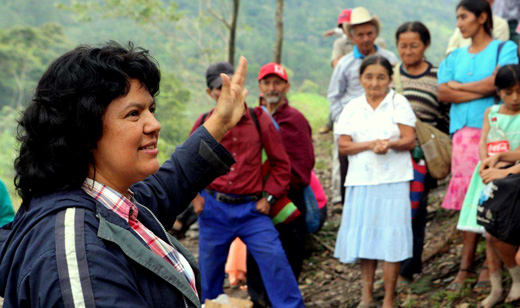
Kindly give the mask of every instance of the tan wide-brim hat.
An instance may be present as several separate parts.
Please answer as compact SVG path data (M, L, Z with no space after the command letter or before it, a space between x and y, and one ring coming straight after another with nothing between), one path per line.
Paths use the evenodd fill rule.
M370 14L370 12L364 7L357 7L352 10L351 15L350 22L346 24L346 28L345 29L348 34L352 28L357 25L368 23L372 23L376 28L376 30L379 34L380 26L380 25L377 17Z

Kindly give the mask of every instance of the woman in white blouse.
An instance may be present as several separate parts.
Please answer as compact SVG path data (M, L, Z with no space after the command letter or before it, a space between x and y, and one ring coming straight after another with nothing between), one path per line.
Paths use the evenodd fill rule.
M353 100L344 108L334 133L340 135L339 144L340 155L348 155L349 168L345 184L347 190L341 224L338 234L335 255L342 263L351 263L360 258L361 276L363 281L362 300L358 307L366 308L374 306L372 294L374 275L378 259L383 261L385 295L382 308L395 307L395 287L401 261L412 256L411 208L409 194L409 183L413 178L413 171L410 153L415 144L414 127L416 119L411 107L405 97L389 89L392 76L392 66L386 58L375 55L365 59L360 67L360 81L366 94Z

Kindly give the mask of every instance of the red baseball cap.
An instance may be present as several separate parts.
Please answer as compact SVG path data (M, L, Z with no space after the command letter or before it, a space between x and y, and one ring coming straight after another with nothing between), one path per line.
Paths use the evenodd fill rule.
M348 23L350 22L351 14L352 10L350 9L344 9L339 15L337 21L338 27L342 27L343 22L344 23Z
M261 67L258 77L258 81L259 81L268 75L273 74L288 82L288 76L286 70L280 64L272 62L265 65Z

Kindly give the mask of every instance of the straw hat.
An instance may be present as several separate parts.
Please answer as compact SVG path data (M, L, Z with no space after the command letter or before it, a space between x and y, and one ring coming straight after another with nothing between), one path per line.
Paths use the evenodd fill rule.
M372 23L375 27L376 28L376 32L379 33L380 27L379 21L377 17L370 14L370 12L364 7L357 7L352 10L350 17L350 22L346 24L346 28L345 30L348 34L352 28L357 25L368 23Z

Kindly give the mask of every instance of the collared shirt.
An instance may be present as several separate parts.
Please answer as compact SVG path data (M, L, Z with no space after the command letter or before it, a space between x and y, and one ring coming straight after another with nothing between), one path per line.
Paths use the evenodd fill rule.
M509 40L510 34L509 26L506 20L494 14L492 19L493 23L493 38L497 39L501 41L505 41ZM454 31L453 35L450 37L447 49L446 50L446 55L458 48L469 46L471 43L471 38L464 39L461 33L459 28L457 27Z
M413 110L405 97L391 90L375 110L368 104L365 94L351 101L344 109L334 129L335 135L349 135L354 142L364 142L379 139L385 139L396 140L400 138L400 131L397 124L401 124L414 127L416 120ZM413 170L409 151L395 151L390 149L386 154L382 155L369 150L348 156L349 166L345 186L368 185L376 185L386 183L394 183L413 180Z
M340 115L343 109L351 100L364 94L364 90L359 81L359 69L365 56L358 50L357 46L354 46L353 52L350 53L343 57L338 63L333 72L329 86L327 97L330 102L330 107L332 119L334 122L338 121ZM391 52L385 49L376 47L376 53L388 59L392 65L398 62L397 57Z
M497 65L518 64L517 45L511 41L507 41L503 46L497 61L497 56L498 48L501 42L497 40L492 40L485 49L476 54L468 52L468 47L463 47L455 50L448 55L442 62L437 73L439 86L452 80L457 82L464 83L479 81L492 75ZM453 134L464 127L482 128L484 114L486 109L494 104L494 98L492 95L487 97L482 98L462 103L451 104L450 113L450 133Z
M309 185L311 173L315 163L314 150L312 142L312 133L311 128L306 118L301 112L289 105L288 100L278 108L274 112L272 116L279 126L279 133L286 151L289 157L291 165L291 180L290 184L291 188L302 189Z
M246 106L246 111L236 126L226 133L220 142L232 155L236 162L230 169L229 173L214 180L207 188L226 194L247 195L260 194L263 190L279 199L288 193L290 178L290 166L289 159L282 145L282 141L269 116L259 107L255 108L255 113L259 122L260 132L258 130ZM269 176L264 185L261 173L262 146L265 150L271 167ZM192 132L202 124L202 114L193 125ZM206 119L210 117L214 110L211 110Z
M154 253L168 262L186 278L190 286L198 297L195 280L195 276L193 271L185 257L181 254L172 246L161 239L137 220L138 212L138 207L128 198L105 185L88 178L86 178L81 188L88 194L107 208L115 213L129 224L130 226L148 246ZM129 189L128 193L131 199L133 199L133 194Z

